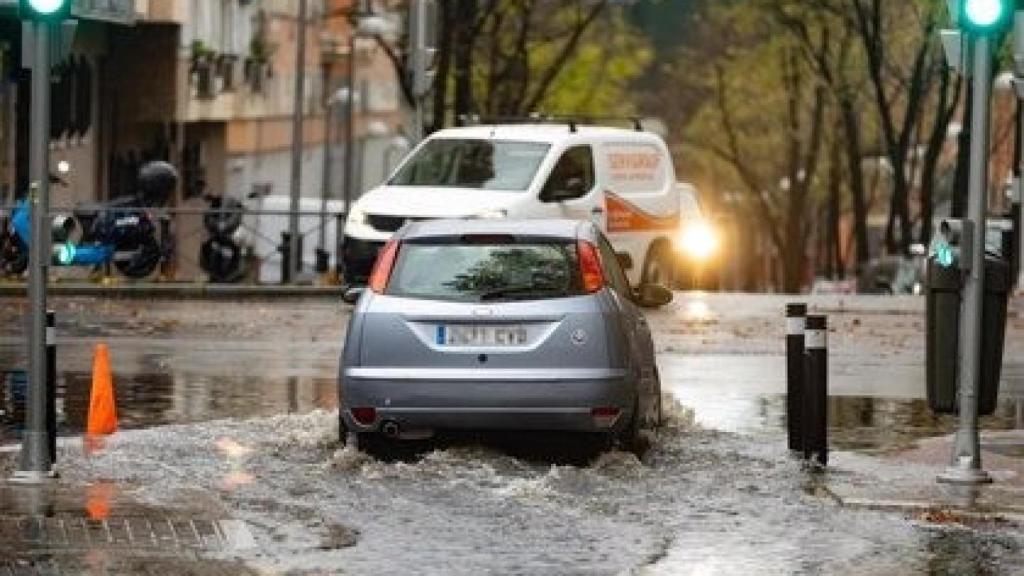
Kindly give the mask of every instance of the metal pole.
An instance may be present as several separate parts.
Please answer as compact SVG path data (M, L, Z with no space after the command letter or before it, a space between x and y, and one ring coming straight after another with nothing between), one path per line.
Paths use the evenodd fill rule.
M307 8L307 0L299 0L297 20L297 39L296 62L294 96L291 188L289 226L289 231L292 241L290 245L290 281L297 282L302 255L299 251L300 242L296 241L301 233L299 215L301 192L301 175L304 140L303 122L304 118L304 94L306 54Z
M56 346L56 313L51 310L46 313L46 329L45 333L47 370L47 388L46 401L47 405L46 416L48 441L48 451L51 463L55 465L57 460L56 448L57 426L56 399L57 395L56 378L57 367Z
M992 40L984 35L976 35L971 40L973 64L973 107L971 121L971 137L967 218L972 222L973 250L970 256L970 268L966 273L961 322L958 383L959 387L959 423L950 467L938 479L942 482L960 484L977 484L991 482L991 478L981 467L978 421L978 400L981 372L982 311L984 292L985 240L988 180L988 149L990 138L990 101L992 85Z
M346 116L344 137L345 143L344 186L343 192L344 210L347 215L351 212L351 203L353 199L353 193L354 149L355 91L355 75L356 41L357 33L354 28L350 31L348 56L346 66L346 85L347 95L345 112Z
M425 119L425 109L424 111L425 102L425 98L417 98L415 104L415 116L413 129L411 134L414 146L423 140Z
M20 469L14 476L15 481L34 483L42 482L52 471L47 434L47 416L46 301L46 285L49 263L50 228L48 220L49 206L50 66L50 46L51 24L44 22L33 22L32 29L34 48L31 82L30 174L31 238L28 289L30 304L28 335L29 378L26 405L26 419L22 445Z
M1014 184L1013 213L1015 226L1017 227L1015 244L1018 275L1016 286L1018 290L1024 289L1024 221L1021 211L1024 200L1024 146L1024 10L1017 9L1014 15L1014 30L1013 53L1015 85L1018 100L1016 133L1017 145L1014 170L1016 176Z
M330 87L330 75L329 68L325 66L324 79L324 87L325 95L323 115L324 119L323 126L324 137L323 152L323 163L322 182L318 247L321 252L325 251L326 245L327 205L331 190L331 178L332 168L331 164L332 140L332 129L333 111Z
M787 372L787 417L788 447L790 451L797 452L802 451L802 417L801 417L805 378L804 371L804 361L805 351L804 344L807 308L806 304L787 304L786 313L786 350Z

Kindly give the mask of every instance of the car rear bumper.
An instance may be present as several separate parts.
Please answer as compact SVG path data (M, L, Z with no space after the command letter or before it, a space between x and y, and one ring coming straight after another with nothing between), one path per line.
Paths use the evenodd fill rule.
M600 432L619 430L630 421L636 391L624 370L495 370L483 378L480 371L465 372L453 370L350 369L345 371L341 392L342 416L350 431L377 431L384 422L394 422L403 430L534 430ZM372 424L361 424L354 419L350 410L359 407L373 407L377 416ZM613 420L594 418L593 408L619 408L619 417Z

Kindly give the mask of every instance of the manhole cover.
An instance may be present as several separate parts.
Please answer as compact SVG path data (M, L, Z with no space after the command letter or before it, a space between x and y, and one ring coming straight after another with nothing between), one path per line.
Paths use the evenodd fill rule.
M143 516L133 517L115 517L99 520L76 517L42 517L9 516L0 518L0 540L9 549L28 552L36 551L59 552L67 550L92 549L117 549L165 552L198 551L219 551L245 549L255 546L252 536L242 521Z

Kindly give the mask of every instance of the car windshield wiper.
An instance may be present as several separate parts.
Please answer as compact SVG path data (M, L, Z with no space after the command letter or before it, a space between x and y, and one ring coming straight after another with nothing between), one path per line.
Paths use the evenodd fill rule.
M554 295L558 290L554 288L541 288L531 285L511 286L493 290L480 294L479 299L483 301L502 299L508 298L513 299L535 297L539 295L546 296Z

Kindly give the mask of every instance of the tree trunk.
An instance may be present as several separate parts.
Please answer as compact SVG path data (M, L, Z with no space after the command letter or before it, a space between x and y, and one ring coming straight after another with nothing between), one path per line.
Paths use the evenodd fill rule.
M855 239L855 248L857 267L858 272L862 271L871 258L867 227L867 195L863 172L861 164L862 154L860 139L860 127L852 98L844 97L839 102L845 135L847 171L850 179L850 190L853 210L854 222L853 231Z
M842 260L842 246L840 230L841 192L843 181L842 154L842 143L838 137L834 137L830 151L828 184L829 192L827 216L826 251L826 277L830 280L844 277L844 266ZM836 135L841 132L837 128Z
M455 63L454 78L454 112L456 125L462 125L466 117L476 114L476 108L473 96L472 82L473 74L473 56L475 40L474 29L478 14L478 7L477 0L457 0L455 11L454 58Z
M433 114L428 132L432 133L442 129L446 126L448 109L448 97L449 77L451 73L454 36L456 25L450 3L446 2L439 2L439 12L440 30L438 36L437 73L433 95Z

